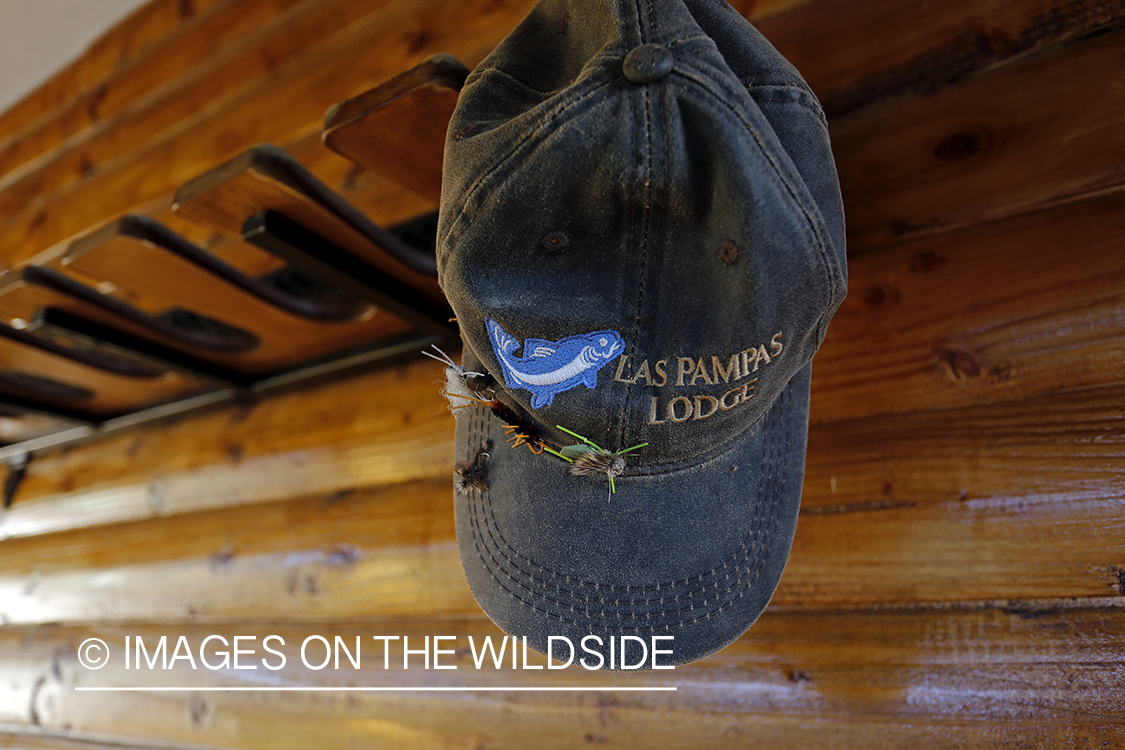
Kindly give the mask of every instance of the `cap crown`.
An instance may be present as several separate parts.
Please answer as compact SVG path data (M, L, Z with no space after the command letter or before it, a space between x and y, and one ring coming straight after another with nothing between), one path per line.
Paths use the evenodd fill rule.
M766 411L796 372L811 359L845 290L845 271L842 209L823 114L803 80L750 25L724 3L711 0L662 0L656 13L649 3L630 0L546 0L470 75L449 128L437 257L441 282L459 320L468 361L481 363L521 408L559 443L575 442L553 427L564 426L614 451L645 441L650 445L629 455L637 472L693 463L739 439Z

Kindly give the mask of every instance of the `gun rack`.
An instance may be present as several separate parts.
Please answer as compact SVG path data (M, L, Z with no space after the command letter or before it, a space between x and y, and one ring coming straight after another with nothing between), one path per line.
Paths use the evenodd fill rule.
M0 276L0 457L12 463L14 476L33 452L96 437L212 405L250 399L331 376L402 362L432 345L457 347L451 311L437 283L435 240L444 133L468 69L449 55L436 55L391 79L328 110L323 143L352 162L353 174L377 175L374 181L346 180L340 191L331 188L293 155L272 144L257 145L179 187L168 214L121 216L82 235L45 259L40 257ZM358 207L372 188L385 190L388 183L406 188L429 202L431 208L391 227L379 226Z

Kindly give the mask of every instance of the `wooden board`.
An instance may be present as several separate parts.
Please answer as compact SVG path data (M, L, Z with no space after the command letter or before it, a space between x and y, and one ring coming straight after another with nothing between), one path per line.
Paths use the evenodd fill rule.
M7 444L37 437L62 428L65 422L55 418L42 415L10 413L0 417L0 443Z
M17 328L28 327L60 344L72 348L107 347L116 355L154 360L161 367L227 384L239 382L244 376L220 364L234 353L244 353L257 346L257 340L252 333L233 325L219 321L220 330L211 330L209 326L192 323L181 325L177 320L149 316L131 305L76 279L48 268L29 267L8 275L0 286L0 318ZM55 318L59 315L71 318L64 325L58 325Z
M178 185L258 142L287 144L311 134L326 108L363 91L436 52L451 53L471 66L488 52L533 4L529 1L501 5L430 0L425 3L324 0L303 3L263 24L257 15L275 7L264 0L257 0L206 13L198 2L199 23L184 30L164 62L138 55L119 67L119 75L144 80L155 72L164 76L164 85L125 82L121 111L59 141L45 138L42 148L56 148L49 159L32 159L14 182L0 189L0 214L10 217L0 227L0 259L10 267L116 216L159 207ZM1058 2L1035 4L995 0L985 3L943 3L952 15L939 22L918 25L914 5L903 6L905 29L924 28L933 32L926 49L939 49L964 37L967 22L986 29L997 25L1015 39L1028 28L1037 30L1029 38L1051 38L1052 25L1036 22L1036 17L1075 19L1062 24L1063 40L1104 26L1120 15L1116 5L1084 2L1074 11ZM827 33L842 41L880 39L884 45L861 44L851 47L870 60L857 74L864 79L901 66L901 57L881 58L886 45L900 38L901 27L889 32L878 27L884 6L865 6L860 14L848 12L839 23L796 25L794 35L766 32L792 57L798 49L825 50L815 39ZM739 4L740 11L759 19L800 3L782 0ZM1007 26L1008 6L1022 8L1031 19ZM253 28L251 36L222 35L225 23L234 29ZM116 80L106 80L102 99L115 99ZM835 58L825 57L824 71L846 69ZM802 67L813 81L816 52ZM825 0L806 4L813 19ZM201 67L183 65L185 59L204 60ZM127 31L117 38L124 47L131 43Z
M459 92L469 72L459 61L445 54L430 58L359 96L333 106L325 116L323 137L325 145L368 170L392 180L437 203L441 195L441 176L446 130L456 104Z
M396 0L376 7L345 0L330 3L316 3L314 15L284 27L282 39L262 39L259 46L224 64L223 73L197 79L197 91L171 91L146 102L143 113L116 120L77 150L69 150L0 192L0 213L11 218L0 227L0 256L7 265L19 263L124 212L146 213L150 204L164 205L178 186L260 142L284 145L320 131L321 116L329 106L363 91L436 52L445 51L472 65L490 51L532 4L496 7L488 0L465 2ZM225 93L218 95L207 86L225 81ZM104 165L93 180L89 165ZM282 60L274 56L287 49Z
M772 747L857 747L1114 746L1124 739L1121 694L1107 688L1121 671L1122 610L1047 601L1034 608L987 607L973 610L839 613L827 629L821 613L767 613L749 634L712 660L677 669L642 673L593 673L573 666L563 670L475 667L468 639L501 636L484 618L451 618L439 624L389 619L231 626L11 629L0 638L0 662L10 676L1 720L30 723L63 738L154 741L269 750L348 745L416 749L467 745L522 749L533 735L539 748L564 748L602 744L659 748L707 747L767 743ZM256 652L239 663L254 670L190 670L182 660L173 670L124 670L122 651L126 634L152 645L168 635L170 651L181 634L197 656L204 636L249 637L239 645ZM300 685L363 687L570 687L584 692L326 692L314 694L185 691L125 693L75 691L74 687L255 687ZM374 635L407 637L413 649L428 635L452 636L442 647L457 647L440 662L456 670L425 670L418 655L403 670L400 647L391 645L386 668ZM354 652L355 636L361 636L359 669L341 655L341 669L310 670L300 662L300 644L311 636L343 640ZM77 664L76 649L88 637L101 637L112 650L108 666L93 672ZM266 672L263 663L281 664L260 646L268 634L280 637L269 644L287 658L282 669ZM613 687L676 687L676 692L622 692ZM314 665L323 658L315 641L305 655ZM545 667L545 660L531 656L526 663ZM211 664L222 658L208 651Z
M120 221L86 239L72 245L61 264L112 285L114 296L155 317L174 309L185 309L237 326L254 334L261 343L250 351L220 355L198 353L194 347L184 349L238 371L268 373L364 344L370 344L410 329L404 322L357 300L356 315L350 319L321 320L292 313L222 278L173 249L175 237L158 225L159 231L124 227ZM244 285L250 286L255 281L230 268L232 278L242 278Z
M1121 419L1125 388L1117 387L1050 395L999 404L856 420L817 426L811 433L803 504L793 553L776 600L780 603L846 606L867 603L930 602L1075 596L1125 596L1121 575L1125 568L1122 530L1125 526L1125 435Z
M949 87L928 98L905 101L833 120L831 130L847 216L849 249L852 255L909 235L931 233L1119 191L1125 186L1125 141L1119 136L1125 126L1125 82L1105 72L1120 70L1125 63L1125 29L1080 42L1049 56L1035 57Z
M347 493L335 498L316 496L208 514L199 513L124 527L104 527L87 540L88 530L66 541L44 537L7 541L0 554L19 568L0 574L0 621L12 623L136 620L174 622L259 619L277 621L385 616L413 617L478 612L459 565L449 506L453 499L450 480L370 492Z
M190 513L206 509L281 500L289 497L322 495L448 476L452 465L452 418L439 391L443 382L441 366L428 360L265 398L255 404L204 413L107 438L75 450L49 453L33 460L12 508L0 518L0 537L48 534L56 531Z
M391 227L435 210L436 204L375 175L368 174L354 164L324 147L319 136L315 133L294 143L285 149L318 179L366 215L379 226ZM286 265L282 260L227 233L186 220L173 212L170 203L151 212L150 216L206 250L228 264L251 276L259 276Z
M356 257L380 272L423 294L431 300L444 303L444 295L438 285L433 257L409 247L370 222L308 172L297 162L279 149L261 146L246 152L218 168L187 183L177 191L174 209L180 216L233 236L241 236L247 219L264 211L275 211Z
M849 264L849 295L833 320L813 368L812 420L822 422L887 413L938 409L1125 382L1125 354L1120 346L1125 264L1125 197L1112 197L899 244L875 254L851 257Z
M121 70L141 71L150 67L151 57L182 35L184 28L191 28L195 18L208 16L214 6L230 5L229 0L194 0L190 4L177 0L152 0L143 4L93 42L81 55L0 115L0 133L5 133L4 148L11 149L10 142L17 140L23 134L45 125L69 111L77 101L96 101L105 95L97 93L105 86L105 81ZM93 115L96 110L87 103L85 109Z
M872 169L871 192L849 190L849 216L864 233L853 241L852 291L818 358L804 505L794 553L773 606L745 637L713 658L669 674L478 673L460 649L455 672L364 668L343 678L346 685L536 686L543 674L596 693L80 693L77 679L126 682L138 676L113 667L80 675L72 655L84 638L186 633L193 643L214 632L278 630L294 645L307 634L499 635L475 610L460 576L450 520L452 425L440 394L441 368L428 362L220 410L34 458L13 506L0 520L0 610L19 621L0 626L0 748L219 747L666 747L1114 747L1125 743L1120 690L1123 585L1121 371L1113 327L1121 318L1120 202L1085 200L1100 190L1089 160L1078 177L1053 163L1055 149L1078 168L1087 136L1114 160L1112 111L1085 104L1117 91L1070 99L1051 70L1091 71L1068 56L1103 55L1104 66L1074 86L1116 85L1105 36L1054 49L1119 22L1122 3L1060 0L739 2L782 48L796 57L844 131L859 117L893 150L925 130L925 137L886 162L855 127L848 181ZM262 255L167 213L172 189L258 142L279 142L381 225L427 202L351 166L315 144L322 111L441 50L475 63L532 3L304 0L207 50L202 31L180 49L215 63L186 64L146 90L141 55L113 63L128 85L103 94L107 114L24 162L0 182L0 260L56 259L68 239L127 211L156 215L197 243L256 268ZM960 160L932 204L939 222L916 230L877 212L924 186L935 147L948 158L972 151L971 113L988 114L1002 144ZM191 686L332 686L336 673L195 672ZM1020 121L959 90L1009 81L993 98L1041 120ZM674 694L613 693L604 688L625 677L635 685L678 685ZM1018 154L1032 164L1009 167L1019 181L996 180L988 160ZM200 3L200 19L226 8L236 20L258 1ZM982 212L959 214L959 201L979 188ZM928 99L894 100L959 80Z
M923 0L814 0L784 8L761 19L755 25L806 78L832 118L863 107L908 95L927 95L957 80L1119 25L1125 20L1125 7L1120 2L1097 0L956 0L934 3ZM735 0L732 4L747 17L755 17L757 8L753 0Z
M130 376L92 365L96 360L67 354L67 350L47 342L38 343L33 337L24 337L19 341L0 335L0 393L42 402L44 408L58 414L100 419L139 409L145 406L198 392L209 387L205 382L169 371L152 368L142 376ZM6 397L0 394L0 402L4 402Z
M452 523L448 417L437 418L344 400L334 402L340 413L366 407L365 426L314 449L318 435L303 434L300 420L271 430L270 413L298 415L276 403L225 428L217 417L132 439L132 460L101 465L97 455L47 457L32 463L25 488L0 528L10 538L0 546L1 613L10 621L26 623L144 618L166 621L246 620L258 617L361 617L373 613L438 617L474 610L461 579ZM773 603L816 608L1123 595L1120 576L1125 566L1119 531L1125 524L1125 437L1120 418L1125 389L1119 386L979 407L880 417L814 426L810 439L802 513L792 556ZM144 484L146 462L184 453L185 438L212 437L185 460L212 464L163 468L160 478ZM420 404L434 385L419 378L417 385L382 394L383 402L409 394ZM305 402L314 420L330 424L324 398ZM81 481L90 489L43 495L49 487ZM238 461L224 467L215 458L236 445ZM425 431L387 430L400 419ZM122 455L121 446L96 446L104 456ZM94 526L140 519L161 519L122 526ZM433 478L396 484L412 473Z
M234 104L245 97L248 87L268 76L278 63L298 59L322 47L325 41L386 3L362 3L334 1L301 4L293 14L285 13L297 0L259 0L252 3L226 3L215 14L179 36L152 59L142 61L106 81L99 98L121 103L125 118L110 104L106 109L107 121L79 130L81 137L64 137L65 131L28 134L27 151L48 154L41 162L33 161L0 184L0 213L16 207L7 201L39 202L78 183L88 181L87 174L95 165L111 162L131 152L140 152L179 130L183 123L223 104ZM212 167L214 162L196 168L196 172ZM90 104L78 112L88 117Z

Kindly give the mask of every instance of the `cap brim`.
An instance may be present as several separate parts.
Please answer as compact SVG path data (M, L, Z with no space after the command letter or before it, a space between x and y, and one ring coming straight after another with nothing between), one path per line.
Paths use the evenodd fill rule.
M811 363L800 370L767 412L738 442L693 465L650 472L632 466L616 480L612 496L607 475L573 476L564 460L510 445L504 423L483 406L458 410L457 460L468 465L481 450L487 471L477 486L455 491L457 535L463 567L473 594L486 614L506 633L526 637L528 646L545 653L550 635L567 638L576 648L587 635L601 638L587 642L609 659L609 639L635 635L651 645L653 636L674 636L658 642L660 666L687 663L724 648L745 632L765 609L778 583L792 544L801 496L807 434Z

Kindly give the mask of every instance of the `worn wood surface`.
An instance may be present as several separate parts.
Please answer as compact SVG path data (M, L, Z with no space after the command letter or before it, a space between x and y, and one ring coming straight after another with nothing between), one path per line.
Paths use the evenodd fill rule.
M884 100L934 92L957 80L981 73L1004 63L1047 50L1122 24L1125 19L1125 5L1118 0L989 0L933 3L926 0L815 0L763 17L756 26L806 78L832 118ZM735 0L732 4L750 18L756 9L753 1Z
M421 273L403 263L371 236L346 220L338 207L325 203L312 194L308 185L302 184L273 162L273 149L256 148L242 154L229 162L187 183L177 191L173 208L180 216L231 236L241 236L245 220L256 214L268 210L280 213L404 285L414 288L434 300L445 301L435 276Z
M237 466L165 471L147 486L106 487L112 465L88 466L103 475L91 490L36 497L48 480L66 479L64 459L32 464L27 486L1 527L12 538L0 547L0 592L8 592L0 615L20 623L147 619L172 622L322 616L349 618L381 614L446 616L474 610L461 580L452 524L447 415L431 420L429 444L417 436L382 459L395 467L378 471L379 440L396 415L366 427L369 446L317 446L315 435L256 443L233 440L267 429L267 415L253 416L222 432L212 431L211 451L237 451ZM1125 560L1119 531L1125 524L1125 440L1120 411L1125 393L1119 386L969 408L886 416L817 425L812 429L801 520L791 560L774 601L779 606L837 607L1078 597L1120 597ZM137 465L161 456L148 443L168 434L135 437ZM397 478L409 478L405 458L433 479L384 486ZM72 464L72 475L94 483L85 464ZM141 473L136 465L118 464L119 476ZM148 518L143 524L92 526ZM82 524L67 535L43 533Z
M440 199L443 154L447 127L468 71L460 62L447 56L435 56L359 96L334 106L325 116L323 139L326 146L374 173L382 175L437 203Z
M452 419L440 394L441 367L427 361L267 398L255 406L218 410L125 433L76 449L45 454L33 460L14 503L0 521L0 536L21 536L193 512L210 508L278 500L296 496L335 493L449 475L452 458Z
M94 417L106 417L200 391L206 387L205 383L177 373L157 370L145 377L129 376L94 366L66 355L66 351L59 352L0 338L0 391L42 400L46 406L57 406L66 411L82 413ZM21 380L27 376L48 381L40 389L33 380L21 388ZM52 393L56 384L64 389L58 396Z
M1125 67L1125 29L1073 45L1048 56L1034 57L947 88L925 99L914 99L836 119L831 129L847 214L850 249L853 254L904 236L935 232L1125 189L1125 143L1120 135L1125 125L1125 84L1118 75L1105 74Z
M5 143L18 140L19 135L59 117L60 112L69 110L77 98L93 97L118 70L147 68L151 57L194 25L196 16L205 16L213 6L232 5L228 0L193 0L191 4L176 0L154 0L144 4L92 43L83 54L0 115L0 127ZM97 111L86 106L93 117Z
M217 337L208 337L205 333L198 339L192 339L193 329L167 324L100 289L89 281L65 277L60 280L73 288L57 288L53 280L40 278L28 272L38 269L25 268L5 275L0 281L0 319L16 328L38 326L37 319L42 312L48 309L60 310L90 322L139 339L176 350L187 350L199 360L214 360L222 362L230 356L228 350L216 349L212 344ZM245 352L254 342L247 332L234 326L245 345L240 351Z
M386 338L409 329L404 322L368 305L359 305L354 319L326 321L295 315L235 286L153 242L117 232L71 250L64 258L65 267L112 285L114 296L150 315L159 316L173 309L185 309L237 326L254 334L261 342L253 350L232 354L206 356L239 371L272 372L294 364Z
M115 215L161 207L178 186L260 141L286 145L314 133L326 108L366 90L435 52L449 53L473 66L533 4L528 0L496 2L305 0L294 5L286 0L194 3L182 29L135 17L107 38L106 49L123 51L94 54L80 84L66 71L43 88L45 93L17 106L1 131L6 147L27 154L8 163L10 179L0 183L0 260L9 267L48 250ZM1016 44L997 44L987 58L953 54L959 76L1031 49L1040 49L1121 21L1121 3L1000 0L985 3L907 4L885 9L880 3L863 3L860 12L820 12L826 1L736 2L738 10L760 22L764 31L786 54L796 59L822 98L832 101L832 86L819 82L827 76L852 76L837 85L841 90L920 60L922 68L979 31L999 30L996 39L1015 38ZM93 121L61 127L51 136L36 136L38 129L58 128L58 121L74 117L71 98L82 93L96 98L81 107ZM864 97L865 103L897 94L898 88L885 86ZM892 32L881 25L883 18L904 18ZM825 38L844 51L827 56ZM40 144L22 151L15 142L30 139ZM879 38L880 44L849 42ZM120 102L104 112L102 102Z
M444 620L440 633L455 637L442 645L457 648L441 662L457 670L425 670L418 655L403 669L400 647L390 647L387 669L371 635L408 637L413 647L432 630L429 622L374 620L282 626L197 626L173 630L141 625L94 628L8 629L0 643L0 659L10 676L2 718L8 722L30 722L76 739L107 734L137 740L253 748L365 745L418 748L521 746L534 735L537 747L563 748L596 744L655 747L711 747L766 742L778 746L869 746L941 748L963 746L1093 747L1116 744L1124 728L1121 695L1102 686L1120 677L1114 669L1122 623L1121 609L1053 606L1033 608L986 607L973 610L835 613L828 629L822 612L768 613L748 636L723 652L723 658L667 671L632 674L474 667L468 640L500 635L483 617ZM173 670L123 669L124 636L154 644L161 635L184 635L198 657L201 640L209 635L257 637L241 643L257 652L240 663L255 670L191 671L182 660ZM314 700L287 693L210 693L198 691L122 694L74 691L74 687L142 685L178 687L288 685L293 684L402 687L552 685L591 688L591 693L322 693ZM355 635L361 636L359 670L342 656L341 670L310 671L300 662L300 644L311 635L341 636L354 651ZM113 649L108 666L93 672L76 663L76 647L87 637L100 637ZM259 645L269 633L281 637L270 646L287 656L284 668L264 674L263 662L281 663ZM677 687L677 692L625 693L609 689L619 685ZM323 659L315 644L306 653L311 664ZM206 658L217 664L217 641L211 641Z
M814 363L813 420L823 422L878 414L955 407L1125 382L1125 354L1122 350L1122 292L1125 288L1125 198L1113 196L1006 221L983 224L945 236L902 242L877 254L854 256L849 261L849 295L830 325L830 333Z

